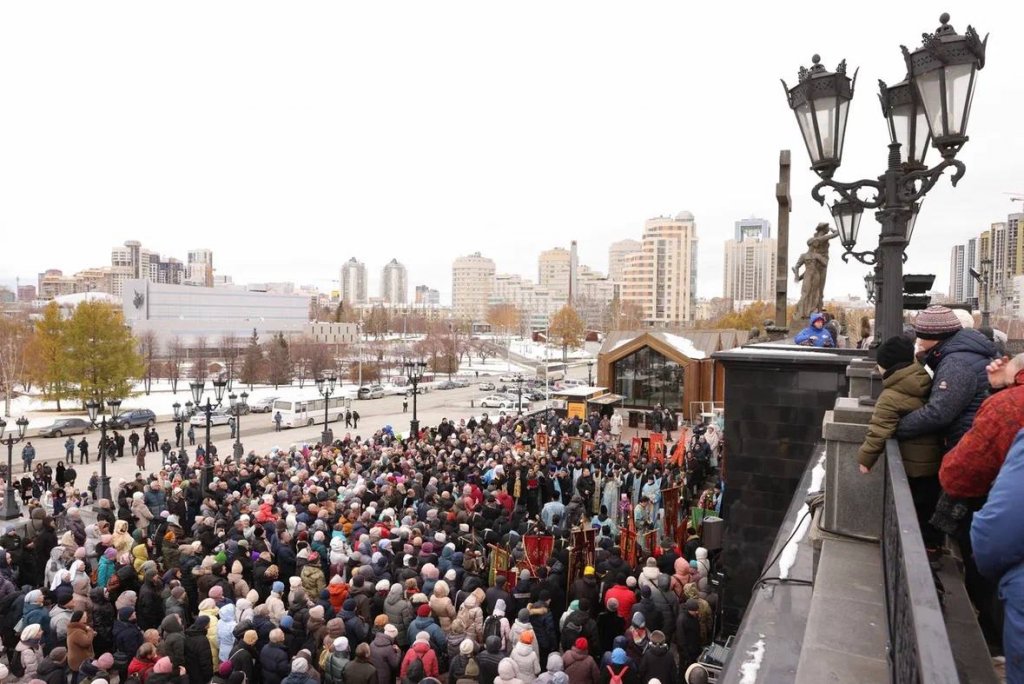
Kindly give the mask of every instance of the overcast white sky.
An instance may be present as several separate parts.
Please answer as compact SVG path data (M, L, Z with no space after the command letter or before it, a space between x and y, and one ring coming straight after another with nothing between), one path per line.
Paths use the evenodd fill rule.
M922 32L935 30L943 6L885 2L838 3L516 2L267 3L247 2L25 2L0 4L0 282L29 281L47 267L69 272L109 263L110 248L129 239L182 259L188 247L212 247L217 270L240 281L288 280L330 288L342 262L354 255L368 265L374 295L381 267L393 256L409 266L410 286L426 283L450 297L452 258L478 250L496 260L498 270L536 277L537 252L578 239L582 262L605 271L609 242L640 235L645 218L689 209L697 218L700 248L699 297L722 293L722 245L736 220L753 214L777 222L774 192L779 148L794 150L792 259L817 222L829 216L808 197L814 178L778 78L791 82L816 51L830 69L844 56L860 73L839 180L878 175L884 169L887 139L876 96L876 79L898 82L906 73L898 45L918 46ZM947 285L949 248L1019 208L1003 192L1024 191L1024 93L1018 33L1024 17L1023 3L975 3L967 9L952 8L952 24L962 33L969 23L992 35L968 130L972 140L961 154L969 173L955 191L945 180L931 192L922 211L906 270L937 273L939 288ZM841 264L834 244L827 294L861 293L865 266ZM867 215L862 226L863 248L873 247L879 225Z

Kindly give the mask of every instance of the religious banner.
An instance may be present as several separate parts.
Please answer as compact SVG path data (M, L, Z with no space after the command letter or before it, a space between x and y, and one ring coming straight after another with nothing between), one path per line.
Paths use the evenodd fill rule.
M576 528L570 533L569 564L567 575L567 591L576 580L583 576L584 570L587 566L595 566L595 550L596 534L593 528Z
M657 546L657 530L650 530L643 535L642 540L642 545L646 551L648 557L654 557Z
M630 452L630 456L631 460L639 460L641 456L642 448L642 438L637 436L632 438Z
M524 547L527 559L532 566L531 571L535 568L545 566L554 548L554 536L526 535L523 539Z
M500 574L506 575L509 568L510 558L508 551L501 547L494 545L489 545L491 550L491 560L488 577L489 579L489 586L494 586L495 578Z
M573 437L569 439L570 443L570 453L578 457L582 457L582 444L583 440L579 437Z
M581 453L581 457L584 462L589 461L589 456L591 452L595 446L595 442L591 440L585 440L582 442Z
M665 458L665 452L666 448L663 434L655 432L652 432L649 437L649 454L653 460L657 460L659 463L664 464Z
M627 528L621 528L619 545L621 557L631 567L635 567L637 563L636 530L632 524Z
M664 535L670 539L674 539L676 535L676 530L678 526L679 506L680 501L683 490L682 486L676 486L661 490L664 514L663 523Z
M671 455L670 464L680 467L684 466L685 460L685 454L687 441L682 438L682 435L674 447Z
M548 446L548 435L545 433L537 433L535 436L536 445L538 449L547 452Z

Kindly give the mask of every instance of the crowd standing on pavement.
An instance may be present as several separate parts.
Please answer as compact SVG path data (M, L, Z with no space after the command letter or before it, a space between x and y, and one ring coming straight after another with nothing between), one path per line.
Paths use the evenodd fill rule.
M82 507L92 501L62 461L53 481L45 464L28 489L29 527L22 533L10 525L0 538L0 682L187 684L382 684L430 682L453 684L630 684L679 682L716 633L717 597L710 582L712 559L688 518L689 503L713 510L721 490L715 478L721 440L714 428L701 427L677 450L650 456L621 441L623 420L600 414L566 419L552 413L448 420L401 438L388 425L364 434L352 431L330 444L301 443L220 461L213 450L191 461L184 447L171 451L130 480L116 482L113 500L98 500L95 523ZM582 529L594 530L593 552L584 566L569 559L572 534ZM683 534L665 535L663 490L676 486L680 500L672 509ZM529 563L524 544L526 535L550 536L553 542L542 564ZM511 571L490 572L495 550L507 551ZM128 438L132 455L153 444L143 443ZM624 529L637 531L633 542L620 544ZM671 428L663 411L658 431Z

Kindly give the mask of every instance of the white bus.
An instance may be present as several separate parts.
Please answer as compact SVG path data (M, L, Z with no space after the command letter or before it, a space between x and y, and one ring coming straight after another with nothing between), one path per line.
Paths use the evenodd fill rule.
M325 399L313 388L288 396L283 396L277 399L273 403L271 414L271 422L275 420L278 412L281 416L281 427L288 428L311 426L317 423L322 423L324 419ZM358 389L356 386L337 389L334 395L327 399L327 416L328 422L336 421L343 417L346 407L351 405L351 400L355 399Z

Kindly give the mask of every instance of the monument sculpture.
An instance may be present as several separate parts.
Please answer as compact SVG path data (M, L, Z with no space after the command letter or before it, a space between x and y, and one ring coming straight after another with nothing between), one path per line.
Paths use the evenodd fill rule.
M818 223L813 236L807 240L808 250L800 256L792 270L796 281L802 283L801 296L796 306L794 316L795 320L807 320L812 312L821 310L823 303L823 294L829 259L829 241L838 236L838 231L829 231L829 223Z

